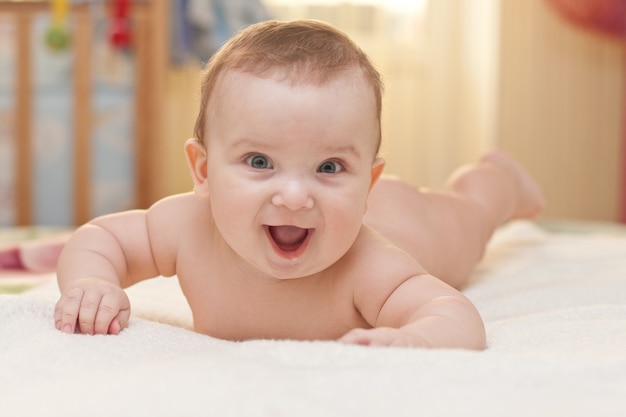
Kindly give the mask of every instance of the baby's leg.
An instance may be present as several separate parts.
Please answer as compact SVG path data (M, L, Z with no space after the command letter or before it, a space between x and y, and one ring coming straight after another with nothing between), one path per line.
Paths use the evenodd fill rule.
M461 168L452 175L445 188L440 191L418 190L398 180L383 178L373 187L369 201L369 208L364 222L416 258L430 273L456 287L465 284L471 272L483 255L486 244L497 227L508 220L515 218L532 218L540 213L544 205L543 195L539 187L526 171L503 152L495 151L483 157L478 163Z

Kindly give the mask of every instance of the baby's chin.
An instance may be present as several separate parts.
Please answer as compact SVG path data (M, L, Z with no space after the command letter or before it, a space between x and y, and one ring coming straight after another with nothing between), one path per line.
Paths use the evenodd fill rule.
M274 260L263 266L259 266L259 270L261 271L271 279L281 281L290 280L294 280L313 277L319 274L328 271L339 261L341 257L333 256L327 256L322 259L314 256L307 256L306 253L296 259L291 259L279 258L278 262Z

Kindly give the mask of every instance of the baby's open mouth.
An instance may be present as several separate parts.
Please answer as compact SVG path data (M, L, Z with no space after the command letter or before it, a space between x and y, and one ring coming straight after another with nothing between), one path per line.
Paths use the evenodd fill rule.
M304 249L306 245L305 245L313 229L310 229L287 225L283 225L279 226L268 226L266 227L268 234L272 241L275 247L285 254L289 254L293 256L298 256Z

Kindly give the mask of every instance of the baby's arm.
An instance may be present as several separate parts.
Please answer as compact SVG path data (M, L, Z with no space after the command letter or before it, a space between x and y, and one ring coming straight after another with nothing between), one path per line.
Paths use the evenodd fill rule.
M123 289L139 281L159 274L152 253L152 248L148 231L146 211L136 210L98 218L79 228L68 241L60 256L57 268L58 283L62 294L55 307L55 326L63 332L72 333L77 329L82 333L95 334L116 334L127 325L130 314L130 302Z
M387 298L380 309L366 306L360 309L365 319L372 324L373 329L354 329L339 339L346 343L377 346L484 349L487 345L483 322L476 308L463 294L439 280L429 275L419 275L408 279L400 284Z

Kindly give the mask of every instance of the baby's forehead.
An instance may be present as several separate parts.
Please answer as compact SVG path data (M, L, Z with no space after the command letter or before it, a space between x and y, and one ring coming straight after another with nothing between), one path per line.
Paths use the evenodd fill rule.
M246 94L239 88L250 80L255 80L267 81L292 88L294 92L302 88L303 90L332 88L326 91L336 91L339 100L347 94L360 97L363 102L371 102L376 109L376 96L374 90L360 70L356 68L334 73L332 76L324 75L317 72L296 71L291 69L278 68L264 71L233 69L226 70L218 77L213 91L209 100L209 108L219 106L225 96L232 96L233 89L238 90L240 94Z
M339 86L337 90L337 100L347 99L346 93L353 97L358 97L357 100L362 103L371 103L371 111L367 110L359 114L367 119L362 122L368 124L368 120L377 123L375 138L375 156L378 152L381 143L380 120L376 105L376 96L375 91L359 67L336 71L332 76L321 76L314 72L297 72L289 69L275 68L263 71L245 70L234 68L223 71L217 79L213 92L210 98L206 114L209 119L219 117L224 100L228 101L241 99L240 94L246 94L247 88L243 85L248 85L245 79L267 80L295 88L294 92L302 87L304 91L310 88L324 88L330 86L332 92L336 88L331 85Z
M294 65L278 66L258 67L226 68L218 78L217 83L218 84L227 79L241 75L245 75L282 82L295 86L303 85L310 86L323 86L329 83L344 80L354 83L362 84L364 88L367 88L367 81L363 73L359 67L355 66L329 71L313 66L305 64L300 65L292 64Z

